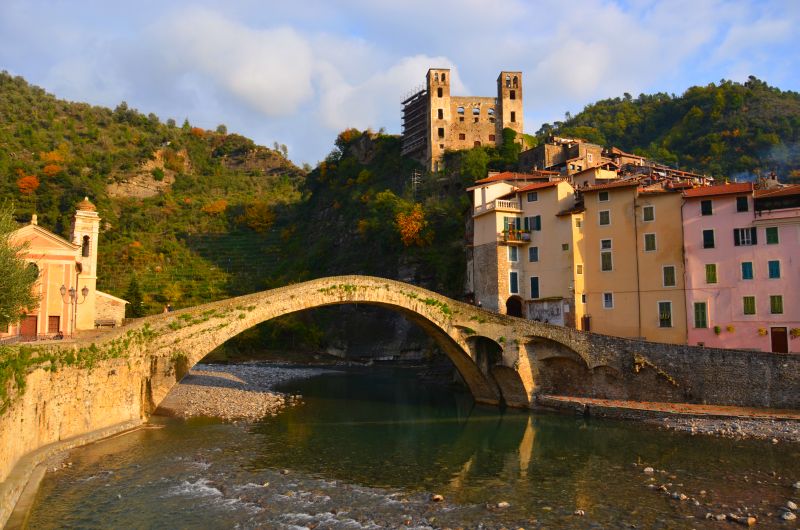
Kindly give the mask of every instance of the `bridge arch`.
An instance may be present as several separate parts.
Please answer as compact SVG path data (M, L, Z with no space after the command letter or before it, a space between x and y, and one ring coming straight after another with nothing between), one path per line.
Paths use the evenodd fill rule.
M244 331L263 322L288 314L321 307L354 303L383 307L400 313L419 326L431 337L454 364L476 401L491 404L499 404L503 395L489 372L481 370L467 341L468 336L456 315L473 308L419 287L386 279L361 276L346 276L320 279L155 316L143 320L138 326L149 325L156 337L149 350L152 360L151 376L142 392L146 394L147 412L153 410L187 371L215 348Z

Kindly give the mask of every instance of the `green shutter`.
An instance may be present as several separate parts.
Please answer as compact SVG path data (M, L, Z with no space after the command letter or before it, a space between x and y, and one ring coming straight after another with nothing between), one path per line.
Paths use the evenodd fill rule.
M707 317L707 308L706 303L702 302L695 302L694 305L694 312L695 328L708 328Z

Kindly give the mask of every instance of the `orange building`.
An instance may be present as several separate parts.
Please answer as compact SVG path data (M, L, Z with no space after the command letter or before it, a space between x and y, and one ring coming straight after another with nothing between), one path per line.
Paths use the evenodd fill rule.
M31 222L13 233L10 239L15 244L26 244L23 254L25 260L37 267L40 276L33 289L39 300L38 306L18 323L0 330L0 340L32 340L71 337L77 331L93 329L99 324L120 325L123 319L126 301L108 294L97 291L97 255L100 218L94 205L87 198L79 204L73 221L71 242L66 240L38 225L36 214L32 217Z

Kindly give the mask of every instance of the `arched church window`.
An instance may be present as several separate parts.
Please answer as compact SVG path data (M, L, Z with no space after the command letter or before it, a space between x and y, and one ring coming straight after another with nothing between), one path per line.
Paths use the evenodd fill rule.
M82 242L82 246L81 255L84 257L89 257L90 253L90 239L88 235L87 236L83 236Z

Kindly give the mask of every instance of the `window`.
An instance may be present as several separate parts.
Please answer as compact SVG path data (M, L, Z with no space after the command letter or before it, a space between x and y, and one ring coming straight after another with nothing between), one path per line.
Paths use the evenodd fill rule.
M599 212L599 224L602 225L610 225L610 211L608 210L604 210Z
M481 142L479 140L475 140L474 143L474 147L479 147L481 146Z
M610 239L602 239L601 242L601 250L608 250L612 249L612 240Z
M580 218L576 218L575 220L575 224L576 228L581 228L582 226L582 221Z
M655 215L654 216L654 211L655 207L651 205L650 205L643 207L643 221L647 222L651 222L654 221Z
M756 228L739 228L733 230L734 240L734 246L748 246L757 244L757 232Z
M701 215L705 216L712 215L713 211L712 205L712 201L710 200L702 200L701 203Z
M716 264L705 264L705 275L707 284L713 284L717 283L717 271Z
M443 109L438 109L437 115L438 117L438 119L443 119Z
M612 253L611 251L601 251L601 271L613 271Z
M510 116L510 122L514 123L515 121L516 123L516 113L513 111L511 111Z
M539 251L538 247L533 246L528 248L528 256L529 262L538 262L539 260Z
M458 139L461 140L465 140L466 138L466 137L465 133L459 133Z
M504 219L504 231L509 231L507 230L512 229L521 230L521 219L516 217L510 217L506 216Z
M446 81L446 74L444 73L442 73L441 78L442 83L445 83Z
M739 196L741 197L736 197L736 208L737 212L747 212L749 208L748 205L748 198L745 196Z
M437 95L439 98L443 97L443 90L440 86L438 89L437 87Z
M511 262L517 262L518 260L518 248L514 246L509 246L508 249L508 261Z
M766 244L778 244L779 242L778 227L768 227L765 229L766 237Z
M652 233L644 234L644 250L647 252L651 252L656 250L656 234Z
M561 247L562 247L562 251L568 251L569 249L569 244L567 243L563 243Z
M586 304L586 295L587 294L583 293L581 295L581 303Z
M707 304L704 302L694 302L694 328L708 328L707 308Z
M605 191L601 191L598 195L598 201L601 202L605 202L609 201L609 192Z
M703 238L703 248L714 248L715 246L714 229L706 229L708 230L703 230L702 234Z
M748 315L756 315L756 310L755 297L753 296L744 296L743 299L743 314Z
M581 264L577 264L576 267L576 273L580 275L583 274L583 265Z
M473 107L472 112L473 116L479 116L480 114L480 108L478 107Z
M603 308L608 309L614 308L613 307L613 293L607 292L603 294Z
M511 294L519 294L518 277L518 273L515 271L511 271L509 274L509 290Z
M781 277L780 266L780 261L776 260L769 260L768 263L768 274L770 279L777 279Z
M770 295L770 314L783 314L783 306L782 295Z
M534 202L538 201L538 192L528 192L526 196L527 203L528 202Z
M672 302L668 301L664 301L662 302L658 302L659 322L659 327L664 328L672 328Z
M535 216L531 217L531 225L530 229L534 231L541 231L541 218L540 214Z
M753 266L752 262L741 262L741 276L743 280L753 280Z
M516 98L516 92L515 90L511 90L509 95L509 99L511 100L515 100Z
M496 141L496 138L494 134L490 134L488 137L489 141L493 142Z
M458 108L457 106L457 112L459 115L463 115L465 112L465 110L463 106L459 106Z
M539 278L534 276L530 277L530 296L532 299L536 299L540 297L539 286Z
M676 284L675 266L662 266L663 286L666 287L674 287Z
M589 163L593 162L593 154L591 153L587 153L587 160Z
M84 235L82 239L82 257L89 257L91 245L90 244L90 239L88 235Z
M444 138L445 136L445 129L443 128L438 128L438 138Z

